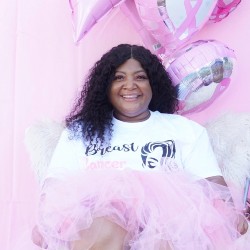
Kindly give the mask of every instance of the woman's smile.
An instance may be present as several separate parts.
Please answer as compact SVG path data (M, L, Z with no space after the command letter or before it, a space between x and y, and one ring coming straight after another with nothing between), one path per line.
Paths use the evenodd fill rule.
M123 95L121 96L125 101L134 102L132 101L136 101L142 96L138 94L131 94L129 95Z

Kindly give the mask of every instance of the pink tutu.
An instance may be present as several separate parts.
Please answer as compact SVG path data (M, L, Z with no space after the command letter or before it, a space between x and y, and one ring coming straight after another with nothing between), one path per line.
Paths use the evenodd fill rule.
M235 227L239 213L234 209L228 188L204 180L194 181L192 177L183 172L168 173L153 171L144 172L131 170L89 170L67 178L67 180L57 180L51 179L46 181L42 191L38 222L38 226L48 245L48 250L70 250L72 242L80 239L80 232L89 228L95 218L104 217L122 227L128 232L124 245L124 249L135 250L158 250L162 242L166 242L175 250L194 250L231 249L232 244L240 236Z

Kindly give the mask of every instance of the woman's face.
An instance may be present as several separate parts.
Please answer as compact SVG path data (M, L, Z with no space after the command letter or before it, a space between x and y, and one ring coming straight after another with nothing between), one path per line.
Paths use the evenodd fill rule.
M148 77L145 71L139 62L132 58L129 59L123 64L116 69L114 80L113 80L109 89L109 99L114 109L114 115L117 119L128 122L136 122L141 121L147 119L149 114L148 107L150 102L152 98L152 92Z

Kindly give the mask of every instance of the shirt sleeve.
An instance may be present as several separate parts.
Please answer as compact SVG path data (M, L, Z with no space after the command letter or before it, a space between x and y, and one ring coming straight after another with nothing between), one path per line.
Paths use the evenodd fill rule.
M184 160L184 168L192 174L196 175L198 177L205 178L215 176L222 176L222 174L217 161L210 142L206 129L204 127L200 126L200 132L197 138L194 140L193 145L190 149L189 153L186 156Z
M82 164L80 154L81 150L80 149L80 140L71 139L69 136L70 132L66 128L62 133L57 145L55 149L45 177L45 179L51 178L62 179L66 175L72 173L76 170L79 170L82 166Z

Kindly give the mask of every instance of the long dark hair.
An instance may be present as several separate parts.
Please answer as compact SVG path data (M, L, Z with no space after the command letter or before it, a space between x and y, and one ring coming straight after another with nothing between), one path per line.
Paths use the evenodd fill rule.
M83 140L91 142L94 140L102 144L108 138L112 137L112 112L113 108L109 101L108 94L107 92L109 87L115 76L116 69L128 59L133 58L138 61L146 72L152 89L152 99L149 105L149 109L152 111L158 111L162 113L173 113L177 111L178 107L177 93L164 67L158 57L142 46L126 44L120 44L103 55L100 60L96 62L84 84L79 97L76 102L70 114L66 119L66 126L74 132L74 136L79 136L83 138Z

